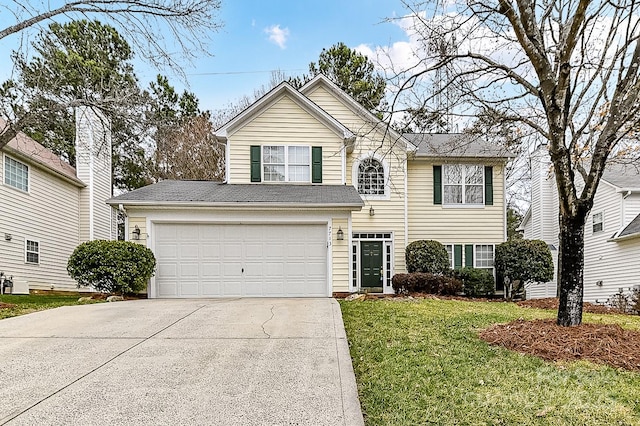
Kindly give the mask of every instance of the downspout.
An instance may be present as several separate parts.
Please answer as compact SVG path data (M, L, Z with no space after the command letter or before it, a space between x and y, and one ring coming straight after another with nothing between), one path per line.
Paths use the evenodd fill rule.
M503 183L503 195L502 199L503 207L503 241L507 241L507 216L506 195L506 177L505 175L506 163L503 163L502 167Z
M405 170L404 175L404 235L404 243L405 249L409 243L409 239L408 230L409 227L408 222L408 160L405 156L404 162L404 166ZM406 264L405 267L406 270Z
M342 166L341 164L342 172L341 181L342 185L346 185L346 148L347 150L346 143L341 150L341 158Z

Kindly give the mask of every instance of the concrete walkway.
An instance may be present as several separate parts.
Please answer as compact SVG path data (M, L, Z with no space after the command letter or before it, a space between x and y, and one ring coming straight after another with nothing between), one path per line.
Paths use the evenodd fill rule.
M217 299L213 300L143 300L59 308L0 321L0 425L262 425L362 425L363 421L339 305L332 299Z

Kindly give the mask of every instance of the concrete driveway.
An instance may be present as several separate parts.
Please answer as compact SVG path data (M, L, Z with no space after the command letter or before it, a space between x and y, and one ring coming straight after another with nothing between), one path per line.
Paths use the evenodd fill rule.
M328 299L226 299L204 300L143 300L59 308L0 321L0 424L19 425L162 425L362 425L363 421L340 310L336 300Z

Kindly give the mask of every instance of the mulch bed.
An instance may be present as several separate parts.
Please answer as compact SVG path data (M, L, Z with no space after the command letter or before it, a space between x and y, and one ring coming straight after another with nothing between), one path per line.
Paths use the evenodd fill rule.
M16 306L14 304L4 303L0 302L0 309L8 308L12 308Z
M629 370L640 372L640 331L622 329L619 325L591 324L584 324L572 327L560 327L552 320L519 320L506 324L497 324L479 333L480 338L493 345L499 345L514 351L539 357L549 361L565 361L586 360L596 363L604 364Z
M558 310L559 304L559 298L544 298L540 299L533 299L516 302L521 307L554 310ZM583 305L583 312L586 312L600 314L619 314L623 313L616 309L609 307L585 302Z

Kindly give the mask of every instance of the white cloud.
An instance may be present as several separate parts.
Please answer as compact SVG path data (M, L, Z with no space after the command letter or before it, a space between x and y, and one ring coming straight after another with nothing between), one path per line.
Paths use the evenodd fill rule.
M289 28L281 28L279 24L273 25L264 30L268 35L268 40L277 45L282 49L286 49L286 43L289 37L290 33Z

